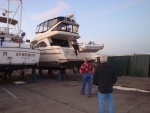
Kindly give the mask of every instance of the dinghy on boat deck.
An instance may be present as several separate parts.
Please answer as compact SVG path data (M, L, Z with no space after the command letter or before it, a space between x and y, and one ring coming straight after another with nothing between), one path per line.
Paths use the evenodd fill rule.
M104 48L104 44L99 45L101 44L96 44L92 41L91 40L88 44L84 43L79 44L79 52L88 52L92 53L93 52L97 52L102 49Z

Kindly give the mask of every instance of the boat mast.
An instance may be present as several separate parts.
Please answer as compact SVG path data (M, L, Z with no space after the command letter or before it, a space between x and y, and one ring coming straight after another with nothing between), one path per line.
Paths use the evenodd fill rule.
M21 31L22 17L22 0L13 0L16 1L20 1L20 3L17 9L15 10L17 11L9 11L9 6L10 8L9 3L10 5L10 0L8 0L8 5L7 3L8 7L7 5L7 10L5 10L5 12L7 15L7 28L9 33L9 25L12 21L11 19L9 22L9 13L14 12L15 12L15 13L12 19L13 19L17 12L20 6L20 24L18 29L19 33Z
M7 28L9 32L9 1L11 0L8 0L7 8L6 12L7 16Z
M20 0L21 7L20 8L20 27L19 31L21 31L22 18L22 0Z

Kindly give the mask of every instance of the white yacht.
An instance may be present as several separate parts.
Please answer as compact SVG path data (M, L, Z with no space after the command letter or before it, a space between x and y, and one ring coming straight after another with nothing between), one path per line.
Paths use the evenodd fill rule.
M37 26L36 30L36 34L34 39L31 43L33 44L34 48L38 48L40 51L40 55L39 68L55 69L64 69L71 68L71 69L75 67L75 68L79 68L84 58L88 58L91 59L91 57L90 53L92 52L96 52L102 49L103 49L104 45L102 43L101 45L93 43L92 41L87 44L79 43L77 41L80 37L79 33L78 32L79 24L73 19L74 15L73 14L66 17L58 17L47 20Z
M0 27L0 71L5 71L9 70L11 71L16 70L33 67L39 63L40 53L40 51L32 48L30 43L28 43L23 39L25 35L25 31L24 33L21 29L16 29L18 28L17 24L18 26L19 21L18 21L13 18L9 18L9 13L12 11L9 11L9 8L10 0L8 0L8 8L6 9L1 9L0 7L0 10L2 10L4 11L3 16L0 16L0 23L2 23ZM20 0L19 1L18 6L20 6L22 5L22 1ZM13 17L15 17L17 10L14 13ZM28 39L27 41L29 41Z

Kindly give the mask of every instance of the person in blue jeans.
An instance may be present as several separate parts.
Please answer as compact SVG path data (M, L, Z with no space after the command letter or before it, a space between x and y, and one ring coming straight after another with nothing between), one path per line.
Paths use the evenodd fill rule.
M87 84L88 82L88 97L91 97L92 81L91 78L92 80L93 66L91 62L90 64L86 58L85 57L84 62L81 66L80 69L80 73L83 75L82 82L81 94L84 95L85 93L86 82Z
M57 75L57 80L60 81L61 81L62 77L62 74L60 69Z
M82 82L82 86L81 93L83 96L85 92L86 82L88 83L88 97L91 97L91 89L92 85L91 80L91 74L89 73L85 74L83 74Z
M100 64L97 66L93 75L93 85L94 83L97 87L98 85L98 97L99 109L99 113L106 113L105 110L105 101L107 102L108 108L109 113L115 113L114 106L113 97L112 92L113 94L113 83L114 85L117 81L116 71L115 70L113 66L107 62L107 56L103 55L101 55L100 58Z
M30 82L29 80L30 84L31 82L35 82L36 84L37 80L35 70L36 69L32 68L32 74L30 78Z

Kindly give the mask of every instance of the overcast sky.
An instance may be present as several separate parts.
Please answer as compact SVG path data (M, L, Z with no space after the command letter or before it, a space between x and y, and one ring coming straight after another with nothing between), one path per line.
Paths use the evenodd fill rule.
M121 55L137 53L141 54L142 53L150 53L150 0L88 0L90 1L84 0L23 0L23 15L22 28L26 33L27 38L32 40L34 38L36 26L42 22L57 16L66 16L72 13L74 14L77 22L80 26L79 33L81 37L77 42L83 42L88 43L89 41L93 41L100 44L104 44L104 49L97 52L97 54L117 55ZM0 0L0 8L5 8L7 5L7 0ZM4 11L0 10L0 17L1 13ZM14 4L11 8L15 8Z

